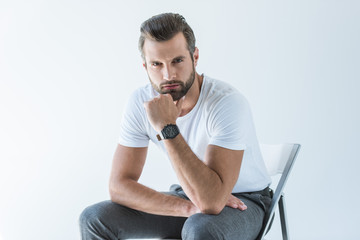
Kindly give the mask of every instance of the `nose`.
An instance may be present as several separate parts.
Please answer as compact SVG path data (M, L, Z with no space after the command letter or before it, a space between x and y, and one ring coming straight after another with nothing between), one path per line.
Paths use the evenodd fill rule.
M170 65L164 65L163 72L163 76L164 80L171 80L175 79L176 75L175 68Z

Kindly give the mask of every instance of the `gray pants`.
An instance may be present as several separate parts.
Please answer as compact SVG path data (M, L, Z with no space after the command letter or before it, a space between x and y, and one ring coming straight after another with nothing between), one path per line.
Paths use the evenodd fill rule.
M188 218L156 215L146 213L131 209L115 203L108 201L101 202L86 208L82 213L80 217L80 225L81 235L83 240L104 239L112 240L134 238L175 238L191 240L212 240L229 239L243 240L247 239L252 240L256 239L262 226L264 215L270 204L271 200L269 187L261 191L250 193L234 193L233 195L239 198L246 204L247 208L245 211L228 207L224 208L221 213L217 215L195 214ZM188 199L179 185L173 185L166 194L174 195L183 198Z

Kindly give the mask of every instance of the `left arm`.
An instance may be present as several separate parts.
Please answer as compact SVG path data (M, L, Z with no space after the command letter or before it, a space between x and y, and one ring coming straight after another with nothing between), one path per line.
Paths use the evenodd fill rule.
M172 139L164 140L164 143L171 160L174 169L182 187L190 199L203 213L212 214L219 214L231 196L231 192L236 182L238 177L243 156L243 150L233 150L227 149L213 145L208 145L205 156L204 162L199 159L193 152L181 135L180 133L176 138ZM176 118L180 115L183 99L179 100L175 105L170 94L161 94L156 98L144 104L149 120L156 131L160 132L166 124L176 124Z

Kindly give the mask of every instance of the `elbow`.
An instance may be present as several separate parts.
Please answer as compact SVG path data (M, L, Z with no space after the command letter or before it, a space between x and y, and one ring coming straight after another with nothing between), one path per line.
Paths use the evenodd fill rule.
M199 207L202 214L212 215L216 215L220 214L223 209L224 209L225 205L215 204L214 203L212 204L206 205Z
M109 188L109 190L110 200L113 202L117 201L116 200L116 195L117 195L115 191L113 190L115 189Z
M117 190L116 192L114 185L113 187L112 184L109 184L109 190L110 200L113 202L115 202L117 194Z
M131 189L133 185L131 184L132 182L132 180L122 179L117 179L115 180L110 180L108 187L108 188L110 199L112 202L124 205L129 201L129 194L130 196L132 191Z
M110 200L113 202L120 203L122 199L122 197L124 190L122 186L122 184L118 183L110 182L108 191L109 189Z
M207 195L207 196L201 198L199 197L192 199L192 200L194 203L198 208L202 214L213 215L217 215L221 213L221 212L224 208L226 204L226 202L224 198L222 198L218 197L222 195L223 194L219 194L216 196L211 196Z

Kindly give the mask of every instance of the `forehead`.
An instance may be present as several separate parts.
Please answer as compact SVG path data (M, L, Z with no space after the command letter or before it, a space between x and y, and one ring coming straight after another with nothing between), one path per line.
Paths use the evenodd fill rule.
M181 55L184 56L188 56L189 52L188 53L187 43L183 33L179 32L181 33L177 33L174 37L169 40L160 42L153 40L149 39L145 39L145 40L143 48L144 54L147 61L156 60L170 60L176 57Z

